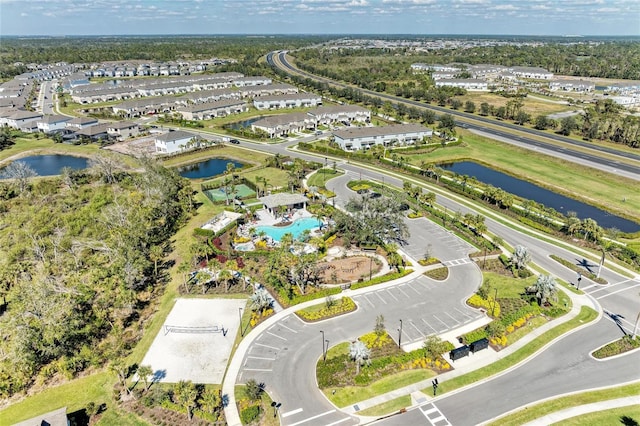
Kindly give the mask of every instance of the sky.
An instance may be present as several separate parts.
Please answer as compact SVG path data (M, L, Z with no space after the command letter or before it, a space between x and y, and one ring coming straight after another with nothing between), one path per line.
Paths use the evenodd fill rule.
M640 0L350 0L0 0L0 35L80 35L263 34L473 34L554 35L640 35Z

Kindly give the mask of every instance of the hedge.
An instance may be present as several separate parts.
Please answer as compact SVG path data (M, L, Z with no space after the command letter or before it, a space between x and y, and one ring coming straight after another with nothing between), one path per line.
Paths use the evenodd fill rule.
M406 269L400 272L393 272L386 274L382 276L375 277L371 280L353 284L350 288L353 290L366 287L377 284L394 280L405 276L409 274L414 271Z
M244 409L240 412L240 416L242 424L249 424L256 420L260 414L260 406L256 405L252 405Z

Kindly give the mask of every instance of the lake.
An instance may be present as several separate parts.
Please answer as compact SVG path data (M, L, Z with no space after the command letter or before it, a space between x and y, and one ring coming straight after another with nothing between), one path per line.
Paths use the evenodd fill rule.
M37 155L21 158L14 161L24 162L36 172L40 176L48 176L59 175L64 167L68 167L75 170L84 169L88 167L88 159L84 157L79 157L67 155L55 154L51 155ZM2 169L0 169L0 174L2 173Z
M640 224L612 214L608 212L557 193L528 182L497 171L474 162L465 161L461 162L438 165L444 169L463 175L474 176L478 181L498 187L514 195L537 202L551 208L565 215L572 210L580 219L591 218L604 228L616 228L624 232L632 233L640 230Z
M208 178L223 174L226 170L228 163L233 163L237 169L242 168L245 164L228 159L220 158L213 158L208 160L181 166L176 169L181 176L191 179Z
M228 124L227 126L232 129L237 130L241 130L245 128L250 128L252 123L253 123L265 117L261 116L258 116L260 117L255 117L245 120Z

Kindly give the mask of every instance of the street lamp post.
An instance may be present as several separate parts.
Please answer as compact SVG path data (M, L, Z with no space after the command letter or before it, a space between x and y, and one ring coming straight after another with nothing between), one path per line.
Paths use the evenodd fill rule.
M273 417L275 418L277 415L277 413L282 404L278 402L273 401L270 406L274 408L274 413Z
M370 274L369 281L371 281L372 277L372 257L370 257Z
M401 318L399 321L400 322L399 333L398 346L400 349L401 345L402 328L403 322Z
M322 333L322 347L323 361L326 361L325 341L325 334L323 330L321 330L320 333Z
M579 272L578 271L577 282L577 289L579 290L580 285L582 277L581 273Z
M243 311L242 307L239 307L239 311L240 327L241 335L243 338L243 332L244 332L243 328L242 319L242 311Z

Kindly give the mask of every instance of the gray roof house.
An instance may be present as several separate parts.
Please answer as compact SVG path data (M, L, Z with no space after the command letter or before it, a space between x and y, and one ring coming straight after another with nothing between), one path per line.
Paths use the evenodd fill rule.
M355 150L368 149L375 145L391 146L394 145L410 145L423 138L432 136L433 132L432 130L421 125L415 124L402 124L398 125L375 127L349 128L341 130L337 130L333 132L335 142L344 150L352 151Z
M179 152L186 149L192 140L197 139L197 135L184 131L178 130L161 134L156 136L154 141L157 153L168 154Z

